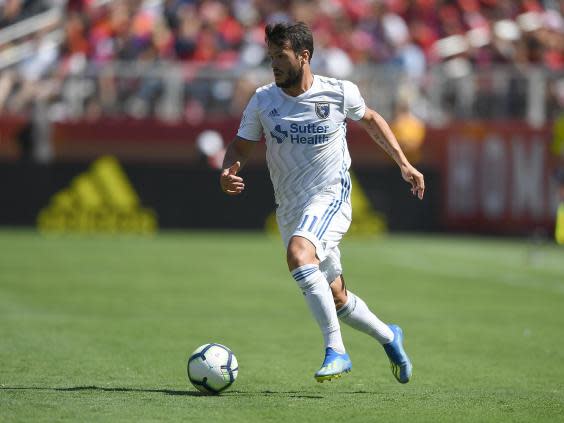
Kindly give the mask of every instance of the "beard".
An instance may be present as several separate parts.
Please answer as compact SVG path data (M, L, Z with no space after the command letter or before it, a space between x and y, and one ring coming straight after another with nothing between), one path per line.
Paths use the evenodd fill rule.
M288 77L283 81L275 84L280 88L290 88L299 84L302 79L303 75L303 63L299 68L295 69L288 69Z

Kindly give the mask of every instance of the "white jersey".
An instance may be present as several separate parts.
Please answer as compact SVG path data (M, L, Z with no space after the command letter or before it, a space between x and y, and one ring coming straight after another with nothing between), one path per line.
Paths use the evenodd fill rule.
M346 117L357 121L365 115L365 103L356 85L351 82L315 75L313 84L307 91L296 97L289 96L273 83L258 88L245 109L237 135L242 138L251 141L259 141L264 132L267 149L267 162L274 189L276 202L279 207L279 212L285 213L306 206L312 197L330 187L341 184L343 190L351 188L343 186L349 183L348 172L351 161L346 142Z

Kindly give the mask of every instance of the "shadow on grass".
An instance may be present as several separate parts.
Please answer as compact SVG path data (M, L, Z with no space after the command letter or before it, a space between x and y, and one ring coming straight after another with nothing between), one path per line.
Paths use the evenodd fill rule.
M185 396L205 397L210 395L197 391L172 390L166 389L147 389L135 388L113 387L87 386L65 387L16 387L0 386L0 390L38 390L62 392L91 391L118 392L132 392L155 393L160 393L168 395Z
M228 396L244 396L255 397L259 396L270 397L282 396L290 398L315 399L323 399L326 397L319 395L306 394L301 392L295 391L272 391L268 390L260 391L240 391L234 390L232 391L228 391L223 395Z
M0 390L32 390L45 391L66 392L89 391L118 392L162 393L166 395L179 396L206 397L215 396L196 391L181 390L159 389L125 388L126 387L102 387L93 385L91 386L59 387L16 387L0 386ZM251 397L256 396L272 397L283 396L291 398L324 399L325 397L321 395L306 394L298 391L273 391L269 390L259 391L246 391L230 390L221 394L221 396L247 396ZM351 394L368 393L370 392L356 391L354 392L346 392Z

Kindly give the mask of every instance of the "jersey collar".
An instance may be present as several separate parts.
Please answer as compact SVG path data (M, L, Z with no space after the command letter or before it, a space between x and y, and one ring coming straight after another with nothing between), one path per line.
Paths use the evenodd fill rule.
M299 95L294 97L287 94L279 87L275 85L278 90L282 96L288 99L295 101L299 101L310 96L313 92L317 84L318 78L315 74L312 74L313 78L313 81L311 86L306 91Z

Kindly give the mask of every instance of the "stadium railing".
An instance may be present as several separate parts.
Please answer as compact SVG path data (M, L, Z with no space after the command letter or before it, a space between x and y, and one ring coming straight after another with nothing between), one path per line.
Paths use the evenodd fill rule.
M0 46L5 47L0 50L0 71L5 69L24 60L34 54L34 41L29 38L35 34L42 33L42 38L58 45L64 40L64 32L61 28L64 17L63 4L59 5L36 15L32 16L0 30Z
M128 116L136 118L154 117L167 121L198 121L200 116L213 117L239 116L255 88L271 81L271 73L268 67L250 69L237 67L223 70L211 65L196 65L154 61L91 63L78 60L61 82L60 96L52 100L61 119L77 119L94 116ZM451 62L432 66L423 78L416 80L410 79L396 67L385 65L355 66L354 73L345 77L358 84L366 102L388 119L393 117L396 105L401 101L409 101L412 111L432 126L442 126L453 120L470 119L503 120L513 119L524 120L532 126L539 127L552 119L561 110L564 97L564 72L555 72L539 66L518 67L509 65L499 65L485 69L471 69L463 62L455 63ZM317 73L326 74L322 68Z

